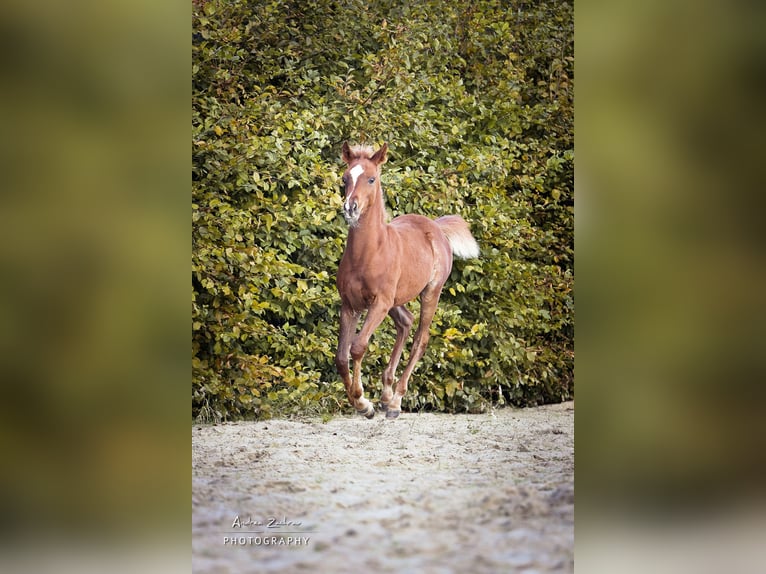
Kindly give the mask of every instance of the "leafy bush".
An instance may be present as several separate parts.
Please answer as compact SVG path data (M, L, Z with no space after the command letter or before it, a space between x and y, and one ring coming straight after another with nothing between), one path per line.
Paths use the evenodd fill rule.
M193 12L193 241L192 264L193 340L193 416L212 419L334 412L351 409L334 368L339 302L334 280L348 230L340 214L340 143L390 143L389 162L383 167L382 180L391 215L415 212L433 217L458 212L469 222L483 252L480 259L455 263L432 326L433 336L403 402L404 408L478 412L493 404L532 405L569 399L573 394L573 5L566 2L436 2L333 2L196 0ZM366 391L379 394L380 377L395 336L390 320L376 332L364 362Z

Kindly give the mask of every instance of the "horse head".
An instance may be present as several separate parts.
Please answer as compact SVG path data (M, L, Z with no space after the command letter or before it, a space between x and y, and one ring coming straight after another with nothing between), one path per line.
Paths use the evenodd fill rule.
M375 152L370 146L355 146L351 147L345 141L342 148L342 159L348 166L342 177L345 197L343 208L343 214L348 224L353 227L357 226L362 215L371 208L382 207L382 197L380 183L380 166L386 161L387 143Z

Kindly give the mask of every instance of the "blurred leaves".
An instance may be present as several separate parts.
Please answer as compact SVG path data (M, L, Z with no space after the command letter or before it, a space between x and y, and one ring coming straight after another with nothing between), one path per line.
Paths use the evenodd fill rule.
M463 3L382 1L346 9L330 1L241 3L212 0L193 3L193 204L192 208L193 414L200 421L346 410L345 392L334 370L339 301L334 282L347 231L339 212L340 145L343 141L389 143L391 154L383 173L384 192L392 215L415 212L431 216L460 212L469 222L483 252L480 260L456 263L432 327L433 336L404 401L404 408L478 412L494 404L530 405L571 399L573 391L573 11L571 3ZM377 331L365 361L364 385L374 393L394 339L390 323Z
M589 572L756 572L762 569L766 464L764 404L764 332L766 280L761 206L764 109L765 5L701 1L591 2L578 2L577 36L578 108L577 115L578 386L577 461L577 569Z
M0 196L0 255L3 271L0 301L0 343L4 391L0 407L0 443L4 459L0 500L5 532L33 529L36 536L64 527L65 534L145 532L178 520L182 508L185 522L188 497L177 483L188 484L187 337L178 337L178 326L188 333L188 309L177 296L187 288L188 221L176 215L188 209L188 91L188 29L169 24L184 19L184 8L165 4L141 11L135 3L33 4L13 1L5 4L2 28L3 79L0 85L2 124L3 192ZM180 418L187 426L173 426Z
M757 491L762 496L766 466L762 404L764 396L764 258L760 206L763 115L763 67L763 6L706 2L653 3L582 4L583 26L578 28L578 56L582 107L578 105L578 203L577 228L579 275L578 371L587 383L580 387L582 425L578 425L578 469L586 479L577 484L583 500L602 503L612 496L640 511L706 506Z

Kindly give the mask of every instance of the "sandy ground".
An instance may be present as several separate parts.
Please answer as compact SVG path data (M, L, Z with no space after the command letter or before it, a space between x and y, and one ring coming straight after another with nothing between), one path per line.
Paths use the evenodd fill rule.
M359 416L337 417L327 422L278 420L193 427L193 571L199 573L270 572L424 572L428 573L573 572L574 541L574 402L528 409L501 409L483 415L461 415L404 413L396 420L386 420L379 412L372 421Z

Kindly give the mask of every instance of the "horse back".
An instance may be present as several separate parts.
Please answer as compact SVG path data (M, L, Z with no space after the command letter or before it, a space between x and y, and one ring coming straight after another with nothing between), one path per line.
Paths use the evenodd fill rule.
M400 247L405 251L411 252L415 251L427 253L436 249L450 251L448 240L437 223L426 216L414 214L406 214L394 218L389 225L390 229L394 231L401 243Z

